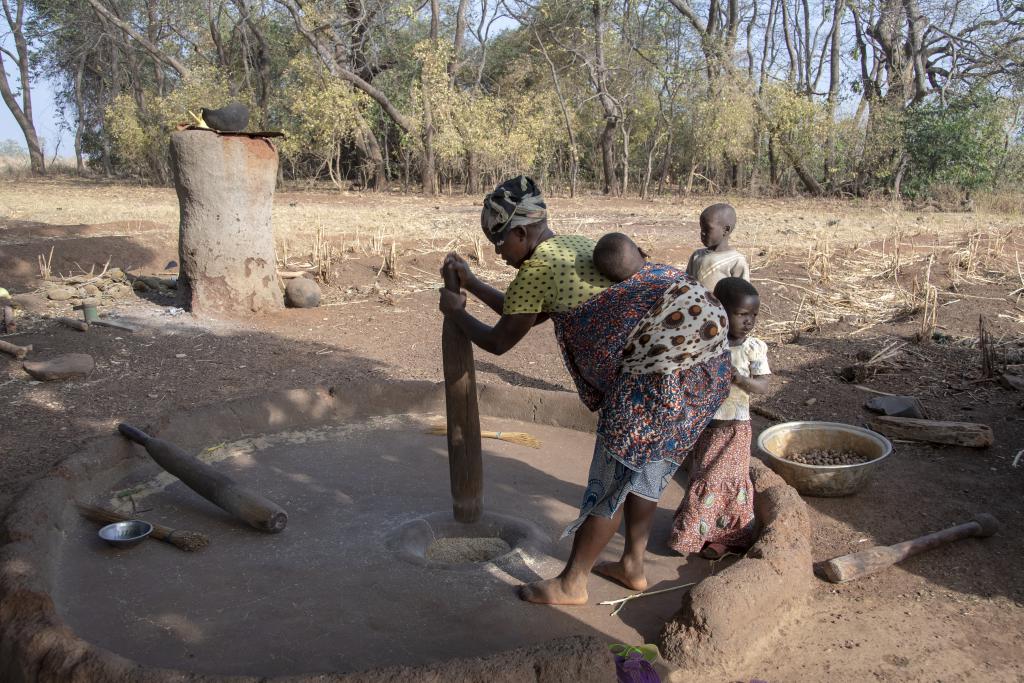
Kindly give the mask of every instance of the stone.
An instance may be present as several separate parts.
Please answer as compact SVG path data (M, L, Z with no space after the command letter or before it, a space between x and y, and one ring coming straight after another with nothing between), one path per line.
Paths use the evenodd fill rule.
M83 287L85 296L90 297L97 297L100 293L100 289L96 285L92 284L88 284Z
M132 288L136 291L148 291L151 289L145 281L141 279L135 279L132 284Z
M892 396L880 395L871 398L865 404L865 408L873 412L883 415L924 419L926 415L923 406L916 397L896 395Z
M46 299L40 295L30 293L14 294L11 298L15 308L20 308L26 311L34 313L41 313L47 310L47 306Z
M285 293L287 304L292 307L299 308L311 308L316 307L320 304L321 292L319 287L313 280L303 277L290 279L286 287Z
M48 360L38 361L25 361L22 368L35 379L45 381L82 378L88 376L95 368L95 361L90 355L81 353L74 353L54 357Z
M221 135L205 130L184 130L171 133L170 154L175 186L180 206L178 302L181 307L195 314L270 312L283 308L284 302L277 275L275 247L271 218L273 195L277 179L278 155L275 146L265 139Z
M47 294L48 299L55 301L68 301L76 296L75 290L63 287L56 287L49 290Z
M108 269L105 275L108 279L113 280L122 280L126 277L122 269L116 267Z

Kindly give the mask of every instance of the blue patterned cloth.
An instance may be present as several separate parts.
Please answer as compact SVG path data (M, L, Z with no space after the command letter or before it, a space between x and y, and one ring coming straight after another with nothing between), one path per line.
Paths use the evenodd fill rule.
M648 463L639 469L632 469L626 466L604 447L599 439L596 444L590 467L587 486L580 508L580 516L563 531L562 538L574 533L590 515L612 518L630 493L652 501L657 502L680 464L673 460L666 458Z

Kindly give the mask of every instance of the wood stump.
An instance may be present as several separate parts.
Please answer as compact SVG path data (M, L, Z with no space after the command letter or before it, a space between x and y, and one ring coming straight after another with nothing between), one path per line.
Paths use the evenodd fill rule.
M283 308L283 295L277 279L275 248L271 219L272 203L278 168L278 154L269 140L242 136L228 136L202 130L184 130L171 133L170 154L180 209L179 239L180 271L178 282L179 305L198 314L225 312L259 312Z

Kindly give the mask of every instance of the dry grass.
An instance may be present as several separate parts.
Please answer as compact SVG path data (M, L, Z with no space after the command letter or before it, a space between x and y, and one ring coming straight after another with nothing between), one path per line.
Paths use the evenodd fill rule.
M880 324L914 315L920 315L918 336L922 341L930 339L938 321L940 286L954 292L964 283L1006 286L1009 296L1024 296L1024 277L1014 245L1020 229L1007 227L984 233L974 230L963 236L936 234L935 230L911 232L898 222L889 234L882 238L879 247L856 244L836 252L827 238L817 239L809 249L800 269L806 273L806 282L753 277L755 282L770 282L781 286L783 298L789 297L797 312L792 320L766 320L761 328L785 341L825 323L846 320L860 325L855 334ZM939 261L946 265L945 282L939 282L935 267Z
M785 338L841 318L855 323L859 332L889 320L920 316L922 335L939 322L944 305L952 302L963 285L1005 285L1007 295L1024 297L1024 274L1019 260L1021 224L1018 214L913 212L888 202L795 199L775 200L725 197L736 206L739 220L733 243L751 262L755 282L777 283L766 303L760 326L763 335ZM290 190L277 193L272 216L282 269L306 268L327 284L340 263L347 259L380 258L373 266L378 277L386 274L393 297L435 286L440 279L434 269L416 266L417 256L457 250L475 261L474 269L498 287L512 279L512 270L486 256L490 246L480 237L476 196L430 197L392 193L370 194ZM177 199L173 190L64 179L0 180L0 229L5 218L61 225L91 223L95 234L121 234L124 221L151 221L150 232L164 231L172 240L178 220ZM624 231L658 260L682 263L699 242L695 219L712 198L698 197L654 200L612 199L595 195L576 198L550 197L555 232L596 236L609 231ZM790 274L772 279L760 277L770 267Z

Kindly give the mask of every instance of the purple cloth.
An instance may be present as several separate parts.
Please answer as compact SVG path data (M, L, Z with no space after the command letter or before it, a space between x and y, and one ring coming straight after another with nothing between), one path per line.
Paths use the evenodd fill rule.
M615 654L617 682L622 683L660 683L661 679L653 666L638 652L632 652L625 658Z

